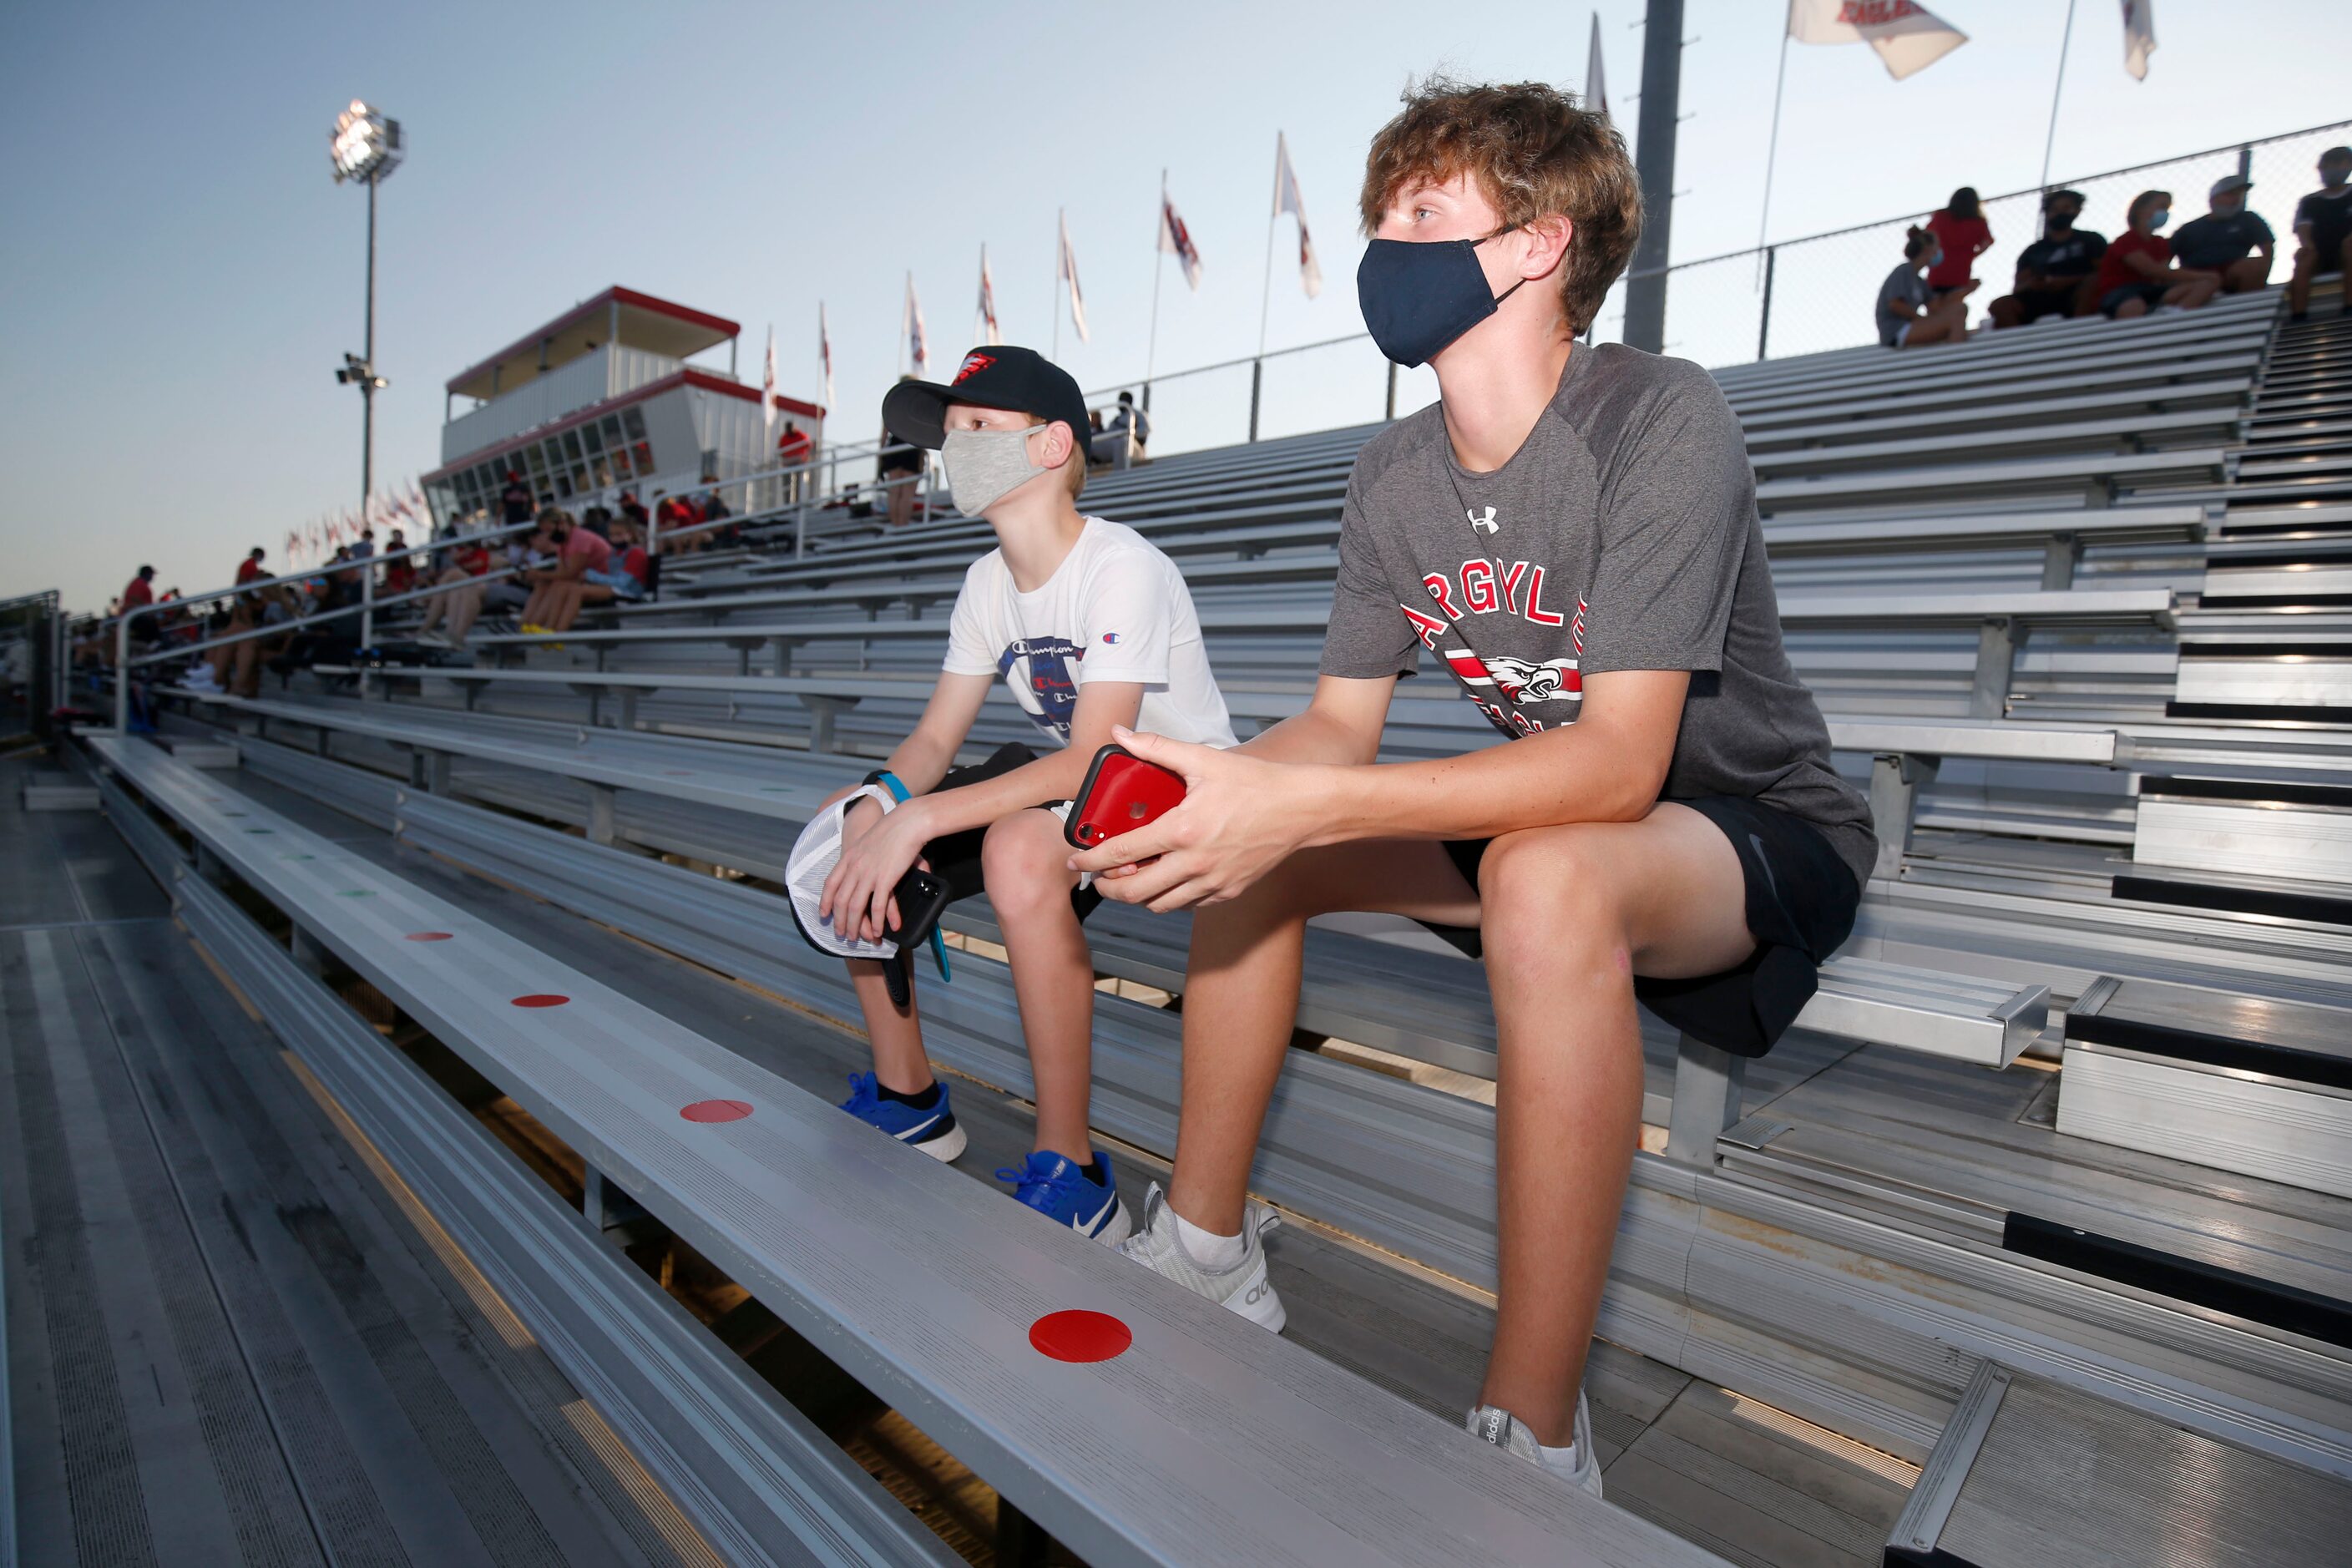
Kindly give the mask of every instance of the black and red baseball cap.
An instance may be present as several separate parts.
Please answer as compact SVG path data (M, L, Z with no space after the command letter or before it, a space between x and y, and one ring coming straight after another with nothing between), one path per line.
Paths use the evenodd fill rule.
M944 411L952 403L1013 410L1068 425L1076 442L1087 441L1088 412L1077 383L1066 371L1032 349L992 344L974 348L964 356L949 384L904 381L887 393L882 409L886 425L898 437L919 447L936 448L944 444Z

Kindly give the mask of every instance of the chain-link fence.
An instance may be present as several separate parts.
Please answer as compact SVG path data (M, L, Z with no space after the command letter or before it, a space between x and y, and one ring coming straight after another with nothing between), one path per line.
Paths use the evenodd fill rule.
M1902 258L1906 230L1946 199L1939 192L1920 213L1669 267L1664 352L1715 367L1875 342L1874 310L1881 284ZM1416 410L1437 397L1433 373L1391 368L1363 333L1159 376L1124 385L1148 391L1156 456L1367 423ZM2135 195L2153 188L2171 191L2175 227L2203 213L2210 183L2242 169L2254 183L2248 207L2268 219L2279 240L2271 280L2283 283L2293 264L2292 213L2302 194L2314 187L2318 153L2352 139L2352 120L2102 174L2055 178L2052 184L2084 193L2083 226L2114 237L2126 226L2124 213ZM1980 320L1989 300L2010 290L2019 251L2040 237L2040 188L1991 196L1981 203L1994 243L1975 263L1970 320ZM1622 341L1626 289L1622 279L1606 299L1592 330L1595 342ZM1088 398L1105 402L1121 388L1114 385Z

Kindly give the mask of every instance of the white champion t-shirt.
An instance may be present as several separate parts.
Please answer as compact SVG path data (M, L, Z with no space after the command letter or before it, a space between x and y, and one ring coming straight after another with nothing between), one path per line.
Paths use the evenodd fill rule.
M999 550L991 550L970 567L953 608L945 672L1000 676L1033 722L1056 743L1066 745L1079 688L1089 681L1134 682L1144 687L1137 729L1192 742L1228 748L1237 743L1227 709L1209 667L1196 609L1178 567L1133 529L1089 516L1076 542L1050 579L1033 593L1019 592Z

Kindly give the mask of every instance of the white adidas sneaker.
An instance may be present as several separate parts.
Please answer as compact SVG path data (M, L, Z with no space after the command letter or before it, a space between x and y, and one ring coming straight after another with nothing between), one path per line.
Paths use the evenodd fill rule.
M1154 1182L1147 1191L1142 1225L1118 1247L1122 1255L1260 1326L1279 1333L1286 1321L1286 1312L1268 1277L1262 1237L1281 1222L1271 1209L1254 1205L1245 1215L1243 1229L1244 1255L1239 1263L1222 1270L1204 1267L1186 1249L1161 1187Z
M1547 1461L1538 1439L1509 1413L1492 1405L1478 1405L1465 1417L1465 1427L1473 1436L1515 1456L1545 1468L1599 1500L1603 1496L1602 1478L1591 1434L1589 1407L1580 1391L1575 1416L1573 1441L1578 1460L1572 1470Z

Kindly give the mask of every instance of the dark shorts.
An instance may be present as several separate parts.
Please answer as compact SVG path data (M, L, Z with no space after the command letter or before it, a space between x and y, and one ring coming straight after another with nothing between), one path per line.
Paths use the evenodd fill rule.
M926 843L922 853L931 870L949 885L950 903L985 892L982 865L982 847L986 827L978 827L938 837ZM969 767L950 769L933 794L990 780L1037 760L1037 753L1023 742L1007 742L982 763ZM1078 918L1083 921L1102 902L1102 895L1091 886L1072 889L1072 905Z
M2135 299L2142 300L2150 309L2160 303L2173 285L2168 283L2146 282L2123 285L2109 290L2099 300L2098 310L2111 318L2126 304Z
M2077 289L2072 286L2056 289L2018 290L2013 296L2019 306L2021 323L2029 323L2052 315L2063 317L2071 313Z
M1848 938L1856 917L1861 891L1853 873L1823 834L1807 822L1749 798L1719 796L1677 801L1713 821L1738 851L1744 875L1746 921L1759 948L1744 963L1717 974L1674 980L1635 976L1636 998L1665 1022L1709 1045L1740 1056L1762 1056L1778 1039L1817 990L1817 968ZM1487 840L1446 841L1443 847L1474 889ZM1484 955L1478 930L1422 922L1470 957Z

